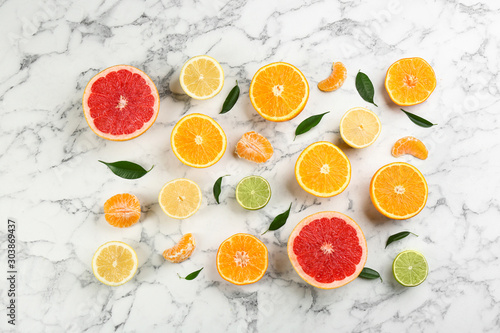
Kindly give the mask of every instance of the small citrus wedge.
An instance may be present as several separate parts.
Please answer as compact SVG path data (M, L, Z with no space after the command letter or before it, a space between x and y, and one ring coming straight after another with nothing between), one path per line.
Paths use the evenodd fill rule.
M257 238L249 234L239 233L230 237L221 243L218 250L216 260L217 269L221 277L227 281L237 285L245 285L257 282L264 276L268 266L268 251L265 245Z
M304 108L307 102L309 95L309 86L305 77L299 69L287 63L281 62L277 62L266 65L258 70L251 81L249 93L251 103L257 112L264 118L271 121L280 122L289 120L297 116Z
M109 286L119 286L129 281L136 273L138 266L138 260L136 252L127 244L119 241L111 241L100 246L95 253L92 260L92 267L95 277L101 282Z
M261 163L265 162L271 158L274 151L272 146L270 142L263 136L255 131L251 131L244 134L241 139L237 143L235 152L238 157L243 158L256 163Z
M408 163L400 162L395 162L384 166L378 170L372 178L370 185L370 195L372 202L379 212L387 217L398 220L411 218L419 213L424 207L426 203L428 195L428 187L425 178L418 169Z
M385 80L385 87L392 101L401 106L407 106L419 104L423 102L429 97L436 87L436 77L433 68L423 59L418 57L401 59L392 64L388 69Z
M369 146L375 142L381 131L381 124L377 115L368 109L360 107L352 108L345 113L340 122L340 134L344 141L350 146L354 148L364 148Z
M399 157L403 155L408 154L413 155L413 156L423 160L427 159L428 155L428 151L426 147L423 142L416 138L411 136L407 136L400 139L396 141L392 149L392 155L395 157Z
M110 198L105 202L104 207L105 218L108 223L113 226L122 228L125 227L129 227L133 225L139 221L141 214L141 210L140 203L137 197L131 194L126 193L122 194L118 194Z
M185 116L179 120L172 130L171 139L171 146L174 153L181 162L191 167L202 168L208 167L219 161L222 157L226 149L227 143L227 139L225 133L218 123L214 121L211 117L201 114L196 113Z
M318 83L318 87L321 91L328 92L336 90L342 86L347 76L347 72L345 67L342 62L333 62L331 75L326 79Z
M194 236L190 233L186 233L180 240L176 245L168 249L163 252L163 257L168 261L175 263L179 263L189 258L195 249L196 245Z
M300 186L307 192L319 197L331 197L343 192L350 182L351 176L351 166L348 158L338 147L330 142L322 141L311 144L303 151L298 158L295 167L295 176Z
M182 178L171 181L165 184L161 190L158 199L160 206L165 213L169 216L176 219L184 219L189 217L196 213L200 207L202 198L201 190L197 184L191 180Z
M424 256L420 253L416 251L412 250L407 250L402 252L397 255L393 262L392 268L393 274L397 282L404 286L409 287L414 287L419 285L426 280L428 273L428 264Z
M224 82L224 73L220 64L213 58L206 55L200 55L192 58L187 61L182 68L180 75L180 84L186 94L195 99L203 100L211 98L218 94L222 89Z

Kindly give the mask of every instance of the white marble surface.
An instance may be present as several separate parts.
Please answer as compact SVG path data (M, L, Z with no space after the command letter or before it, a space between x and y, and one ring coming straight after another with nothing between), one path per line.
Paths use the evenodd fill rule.
M495 0L480 3L475 0L381 1L226 1L46 0L0 0L0 259L3 275L6 270L6 217L14 218L18 225L18 313L16 329L20 332L399 332L500 332L500 174L499 117L500 3ZM323 210L336 210L352 216L361 226L367 238L369 251L367 265L379 271L385 282L358 279L341 289L326 291L307 286L292 269L286 254L286 241L292 229L304 216ZM93 75L108 66L125 63L147 71L160 90L161 108L157 121L147 133L129 142L111 142L98 138L87 126L80 104L84 86ZM382 165L396 160L389 153L394 140L410 134L423 140L431 152L427 161L404 157L423 172L429 184L428 204L418 216L406 221L390 221L376 212L369 199L368 188L372 174ZM274 61L288 61L301 69L312 87L309 102L300 116L284 124L265 121L253 110L248 97L248 85L257 68ZM259 235L273 216L283 211L292 201L292 213L284 229L261 236L269 250L270 265L264 278L255 284L238 288L222 280L215 269L215 254L220 242L238 231ZM302 149L318 140L332 141L345 150L353 166L352 182L344 193L329 199L319 199L305 193L295 181L292 166ZM182 165L174 156L168 142L173 125L184 113L201 112L214 117L228 133L228 148L222 160L211 168L199 170ZM437 89L425 103L408 109L439 124L430 130L415 126L389 101L382 84L386 69L396 59L418 55L428 60L437 73ZM354 75L361 68L375 83L377 108L372 108L384 124L376 144L364 150L347 149L338 132L339 117L352 106L369 106L355 92ZM100 284L92 275L90 261L96 247L109 240L124 240L136 249L140 260L137 276L124 286L113 288ZM219 95L208 101L193 101L180 92L177 80L181 66L191 55L208 54L219 60L226 74L226 84ZM157 194L166 181L183 176L200 183L205 199L199 212L185 221L169 219L157 205ZM390 266L395 255L405 249L417 249L427 257L430 267L429 277L420 287L405 289L393 280ZM103 218L103 202L111 196L122 192L136 193L143 205L142 222L126 230L111 228ZM274 195L266 208L256 212L245 211L235 202L234 189L240 177L256 173L270 180ZM240 135L254 129L269 138L276 150L271 162L258 166L236 158L231 152ZM166 263L160 253L187 232L194 232L199 245L191 259L178 265ZM157 165L150 174L136 181L121 180L96 160L133 160L146 166ZM345 62L349 77L338 92L321 93L315 84L327 76L333 60ZM295 127L308 115L332 111L315 130L292 141ZM234 110L224 116L217 113L236 78L243 92ZM420 234L383 249L388 235L407 229ZM6 322L6 280L1 276L1 331L13 330ZM232 174L224 180L221 205L216 204L210 191L217 176ZM176 274L185 274L204 266L202 274L194 281L179 280Z

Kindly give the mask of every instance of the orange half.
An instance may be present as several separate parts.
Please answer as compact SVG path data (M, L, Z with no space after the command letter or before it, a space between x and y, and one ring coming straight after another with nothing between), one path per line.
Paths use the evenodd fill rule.
M260 280L264 275L268 266L268 251L265 245L257 238L249 234L239 233L230 237L223 242L218 249L216 261L217 269L222 278L229 282L238 285L244 285L254 283Z
M322 141L314 143L309 146L302 152L297 160L295 167L295 176L300 186L307 192L319 197L331 197L343 192L350 182L351 174L351 166L348 158L338 147L329 142Z
M214 121L211 117L197 113L182 117L173 128L171 136L171 144L173 152L180 161L186 165L198 168L203 168L211 166L221 159L225 151L227 144L227 139L225 133L218 123Z
M373 177L370 184L370 195L372 202L379 212L388 217L394 219L408 219L418 214L424 207L426 203L428 195L428 187L425 178L419 170L410 164L402 162L396 162L384 166L377 171Z
M300 70L290 64L282 62L276 62L265 66L259 69L251 81L249 93L251 103L257 112L264 118L271 121L280 122L289 120L297 116L304 108L307 102L309 95L309 86L307 80Z
M436 85L436 77L433 68L423 59L418 57L401 59L392 64L387 71L385 82L385 87L392 101L401 106L407 106L419 104L425 101L435 89Z

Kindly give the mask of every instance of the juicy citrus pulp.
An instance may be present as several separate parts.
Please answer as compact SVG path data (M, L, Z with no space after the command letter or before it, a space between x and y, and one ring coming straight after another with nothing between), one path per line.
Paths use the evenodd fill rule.
M356 107L347 111L342 118L340 124L340 134L344 141L350 146L354 148L364 148L370 146L378 137L381 131L381 124L377 115L368 109L360 107Z
M90 80L85 89L82 101L84 114L89 127L99 136L105 139L117 141L129 140L142 134L151 127L158 115L160 99L155 84L145 73L134 67L126 65L117 65L101 71Z
M417 57L413 58L406 58L398 60L390 66L387 72L385 80L385 87L392 101L401 106L415 105L424 102L434 90L436 86L436 77L433 69L424 59Z
M116 241L111 241L100 246L95 253L92 260L92 267L95 277L101 282L110 286L119 286L129 281L133 277L137 270L138 264L137 254L130 246L122 242Z
M257 210L262 208L267 205L270 199L271 195L271 189L270 185L267 180L260 176L249 176L242 179L238 184L236 188L236 198L239 204L244 208L251 210Z
M351 175L351 168L350 163L346 155L335 145L329 142L323 141L311 144L298 157L295 167L295 176L300 186L307 192L319 197L330 197L338 194L345 190L350 181Z
M284 121L292 119L300 113L304 108L309 96L309 87L306 79L302 73L295 67L287 63L281 62L277 62L265 66L259 69L251 81L249 93L251 102L256 111L264 118L271 121Z
M104 207L105 218L108 223L113 226L122 228L131 226L139 221L141 214L141 210L140 203L137 197L131 194L126 193L122 194L118 194L110 198L105 202Z
M272 157L273 153L273 148L271 144L265 137L258 133L252 131L244 134L241 139L237 143L235 152L239 158L243 158L256 163L262 163L268 160Z
M225 151L227 144L227 139L225 133L218 123L208 116L196 113L185 116L179 120L172 130L171 139L171 143L172 149L177 158L183 163L189 166L200 168L208 167L219 161L222 157Z
M426 147L423 142L416 138L411 136L407 136L397 140L392 149L392 155L395 157L399 157L406 154L410 154L418 158L423 160L427 159L428 155L428 151Z
M169 216L176 219L185 219L197 212L201 204L202 196L199 186L191 180L182 178L173 180L165 184L161 190L158 199L160 206L165 213Z
M333 62L331 75L326 79L318 83L318 88L322 91L327 92L336 90L342 86L347 76L347 72L345 67L342 62Z
M420 253L416 251L412 250L406 250L397 255L393 262L392 268L394 276L397 282L404 286L408 287L412 287L417 286L423 282L427 278L428 272L428 265L426 260L424 256Z
M163 257L167 260L173 263L179 263L189 258L193 252L196 246L195 239L191 233L186 233L180 240L177 244L170 248L165 250L163 253Z
M287 246L288 256L296 272L308 283L316 287L324 289L331 289L340 287L352 281L359 275L365 264L367 257L367 249L366 240L361 229L352 219L345 215L337 212L330 212L326 211L310 215L299 222L290 235Z
M370 195L372 202L379 212L388 217L394 219L408 219L418 214L424 207L426 203L428 194L428 188L424 177L417 168L407 163L400 162L396 162L384 166L378 170L372 178L370 185Z
M261 279L264 275L268 266L268 251L265 245L257 238L249 234L239 233L230 237L221 243L218 250L216 260L217 269L221 277L227 281L237 285L244 285L254 283Z
M193 98L201 100L212 98L219 93L223 86L224 82L224 73L220 64L214 59L206 55L200 55L189 59L184 65L180 74L180 84L186 94Z

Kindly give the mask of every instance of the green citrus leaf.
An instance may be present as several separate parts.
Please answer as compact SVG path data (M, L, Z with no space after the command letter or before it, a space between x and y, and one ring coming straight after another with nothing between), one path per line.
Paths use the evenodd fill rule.
M226 113L231 110L233 106L234 106L238 99L240 94L240 89L238 85L238 81L236 81L236 84L229 93L224 103L221 111L220 114L222 114Z
M356 78L355 82L356 88L359 94L363 99L364 100L378 107L378 105L374 103L374 89L373 85L371 81L367 75L359 71L357 75L356 74Z
M279 229L284 225L285 225L290 213L292 203L290 203L288 210L276 216L270 225L268 229L263 233L261 234L263 235L269 231L274 231Z
M436 125L421 117L414 114L401 109L408 117L412 122L419 126L426 128L432 127L432 126Z
M294 140L299 135L303 134L307 132L319 124L323 117L325 115L330 112L326 112L321 114L311 116L300 123L296 129L295 133L295 137Z
M198 270L191 273L184 277L182 277L178 274L176 275L178 275L180 279L191 280L195 279L203 269L205 267L202 267L202 268Z
M406 237L411 234L412 234L418 237L418 235L408 231L404 231L390 236L387 240L385 248L387 248L388 245L394 242L402 239Z
M99 160L98 161L104 164L116 175L122 178L129 179L136 179L140 178L146 174L153 169L154 165L148 170L145 169L141 166L135 163L127 161L119 161L110 163Z
M381 282L383 282L383 281L379 273L376 271L370 268L364 267L360 274L359 275L360 278L367 279L375 279L380 278Z
M219 198L221 191L221 187L222 179L227 176L229 176L230 175L226 175L218 178L214 184L213 189L213 191L214 197L218 205L220 202L219 203Z

